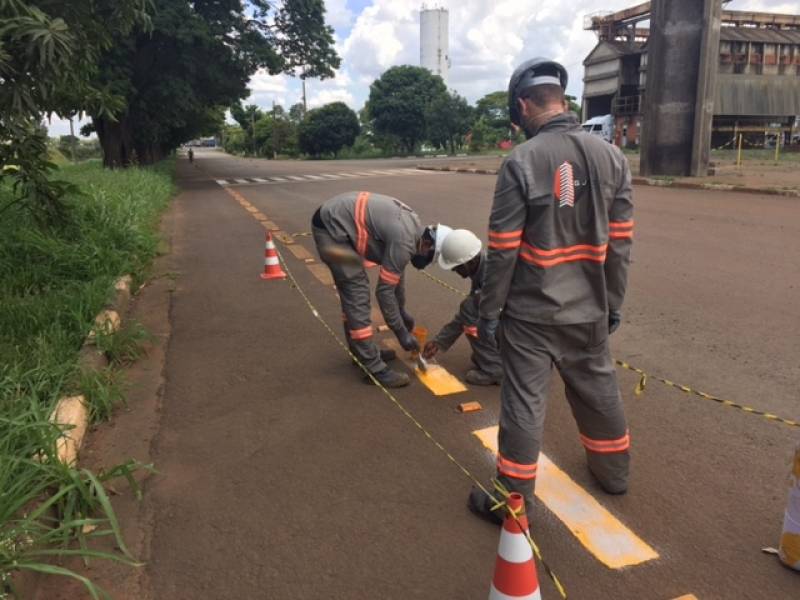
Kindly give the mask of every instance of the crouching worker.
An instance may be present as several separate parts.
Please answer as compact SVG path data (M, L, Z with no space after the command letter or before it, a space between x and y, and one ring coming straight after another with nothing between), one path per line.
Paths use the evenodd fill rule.
M378 381L386 387L401 387L411 383L408 374L391 369L386 363L396 357L392 350L379 350L373 339L373 326L371 322L370 285L364 265L364 260L380 264L376 297L385 322L394 333L403 349L409 351L420 351L417 340L412 334L415 319L405 310L404 270L409 261L420 270L431 264L436 251L437 233L441 239L450 229L442 225L422 226L419 217L410 207L393 197L365 192L348 192L329 199L314 213L312 220L313 235L320 258L330 269L341 301L345 334L350 350Z
M477 328L481 285L486 263L481 241L473 232L458 228L448 235L442 244L438 259L439 265L446 270L453 270L463 278L468 278L472 281L469 296L461 302L458 312L451 321L442 328L433 340L426 344L422 354L425 359L432 359L440 352L446 352L458 339L464 333L472 349L471 361L475 367L467 371L465 378L467 382L473 385L489 386L499 384L502 376L502 367L497 347L479 338Z

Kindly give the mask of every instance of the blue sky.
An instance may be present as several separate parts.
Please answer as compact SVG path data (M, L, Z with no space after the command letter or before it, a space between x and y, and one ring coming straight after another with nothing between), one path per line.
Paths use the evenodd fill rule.
M510 75L516 65L532 56L548 56L560 61L567 67L570 75L569 93L580 97L582 90L582 61L597 42L594 34L583 29L584 15L630 7L640 0L466 0L427 0L426 5L443 7L449 10L449 53L451 60L449 87L473 103L485 94L505 88ZM384 71L394 65L419 63L419 12L422 0L325 0L328 22L335 28L337 49L343 64L334 79L325 81L309 80L307 86L309 106L314 107L334 101L343 101L356 110L361 108L368 96L370 83ZM274 102L287 107L301 100L301 84L295 78L258 73L250 81L251 96L248 101L267 108ZM788 13L800 13L800 2L783 0L734 0L727 7L734 10L762 10ZM68 124L56 118L50 128L52 136L68 133Z

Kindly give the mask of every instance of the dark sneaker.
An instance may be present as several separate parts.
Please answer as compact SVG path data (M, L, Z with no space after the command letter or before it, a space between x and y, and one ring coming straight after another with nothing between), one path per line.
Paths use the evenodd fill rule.
M467 383L479 386L485 386L498 385L500 382L500 378L489 374L481 370L475 369L471 369L466 374L465 379Z
M503 524L504 516L504 508L500 507L493 511L494 502L483 491L476 487L472 487L468 499L468 507L473 514L495 525L499 526Z
M409 385L410 381L408 374L395 371L388 367L383 370L372 374L385 388L397 388ZM364 379L368 383L373 383L369 376Z

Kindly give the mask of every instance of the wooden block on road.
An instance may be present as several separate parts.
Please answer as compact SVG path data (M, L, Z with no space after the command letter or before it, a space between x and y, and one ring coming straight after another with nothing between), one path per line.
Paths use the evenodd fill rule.
M285 245L289 246L296 243L293 237L285 232L279 230L274 233L274 237L280 241Z
M479 402L475 401L470 401L472 402L467 402L459 404L458 409L460 412L465 413L476 412L482 410L482 407Z

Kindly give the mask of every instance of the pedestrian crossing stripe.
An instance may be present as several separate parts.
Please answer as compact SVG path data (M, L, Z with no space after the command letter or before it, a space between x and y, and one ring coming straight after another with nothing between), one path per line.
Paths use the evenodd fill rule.
M612 569L619 569L643 563L658 558L659 554L651 547L637 536L551 461L544 453L539 453L537 480L535 494L551 512L555 514L567 527L584 547L601 562ZM472 432L485 447L496 455L498 427L495 426Z
M215 179L216 183L223 187L234 185L249 185L283 183L309 183L321 181L330 181L348 178L356 178L390 176L417 175L440 175L445 173L407 168L402 169L378 170L351 172L316 174L273 176L265 178L255 177L224 179Z

